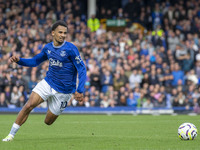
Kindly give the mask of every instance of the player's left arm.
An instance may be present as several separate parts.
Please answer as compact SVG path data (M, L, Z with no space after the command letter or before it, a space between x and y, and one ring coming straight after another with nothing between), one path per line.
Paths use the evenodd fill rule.
M83 100L84 84L85 86L86 76L86 68L84 63L77 48L77 47L74 46L71 52L71 59L73 63L77 70L78 74L79 83L77 89L77 91L75 93L75 99L81 101Z

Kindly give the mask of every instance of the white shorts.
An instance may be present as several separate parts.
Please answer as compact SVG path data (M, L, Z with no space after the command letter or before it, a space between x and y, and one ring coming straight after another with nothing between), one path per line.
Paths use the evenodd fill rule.
M60 93L56 91L52 88L50 86L45 80L44 78L43 80L38 83L34 88L32 91L33 91L41 96L41 98L45 101L47 101L48 107L51 112L56 115L60 115L62 112L67 106L67 104L70 100L72 96L71 92L70 94L68 94Z

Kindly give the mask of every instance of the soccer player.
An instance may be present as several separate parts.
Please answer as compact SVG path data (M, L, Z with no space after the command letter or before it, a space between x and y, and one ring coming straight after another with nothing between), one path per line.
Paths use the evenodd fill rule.
M47 125L51 125L57 118L67 106L67 104L71 98L73 92L74 94L74 98L78 101L83 101L83 96L84 86L86 78L86 68L82 59L76 46L69 42L65 41L68 29L66 23L63 21L59 20L52 25L52 29L51 33L53 38L53 42L51 42L45 45L41 52L32 58L28 59L22 58L15 56L10 57L9 61L24 66L34 67L38 65L42 62L48 59L49 61L49 68L45 78L38 83L33 90L27 102L19 113L16 120L13 125L8 136L1 141L12 141L15 135L19 129L22 124L26 121L29 115L33 108L34 108L46 100L48 103L48 110L44 121ZM77 88L76 86L77 72L79 81Z

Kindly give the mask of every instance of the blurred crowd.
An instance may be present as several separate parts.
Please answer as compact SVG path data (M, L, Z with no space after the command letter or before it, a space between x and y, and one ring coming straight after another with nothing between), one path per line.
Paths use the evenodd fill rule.
M112 3L101 3L101 7L97 7L97 13L96 18L100 23L102 19L125 19L129 22L122 32L117 32L107 31L101 23L94 32L88 25L88 19L85 4L80 0L58 0L54 1L50 0L18 0L8 1L0 0L0 107L11 107L9 108L21 107L27 101L31 91L38 82L45 77L49 65L47 61L36 67L31 68L8 63L8 60L11 55L17 55L24 58L29 58L41 52L44 45L52 40L50 32L52 24L57 20L64 20L68 25L68 35L66 40L73 43L77 46L86 65L87 69L87 80L85 84L85 97L84 102L76 103L72 101L67 105L90 107L96 106L101 107L129 106L146 108L163 107L184 107L188 109L193 106L196 112L199 112L200 92L200 41L199 37L200 29L200 0L181 0L177 1L163 0L125 0L117 1L118 6L112 7ZM131 25L136 22L145 28L143 30ZM38 107L46 107L45 103Z

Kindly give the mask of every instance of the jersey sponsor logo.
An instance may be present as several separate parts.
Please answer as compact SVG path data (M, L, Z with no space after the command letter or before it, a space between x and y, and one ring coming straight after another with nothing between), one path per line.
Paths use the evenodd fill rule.
M55 60L51 58L49 60L50 66L57 66L62 67L63 66L62 62L58 61L60 60Z
M66 56L66 51L61 51L60 55L63 57Z
M79 64L82 60L80 56L81 55L75 57L75 59L77 64Z

